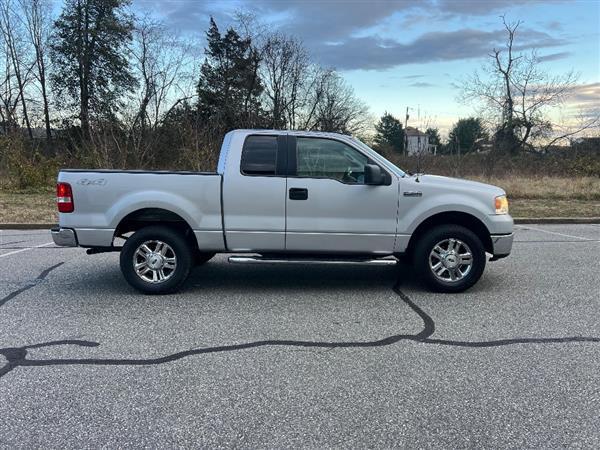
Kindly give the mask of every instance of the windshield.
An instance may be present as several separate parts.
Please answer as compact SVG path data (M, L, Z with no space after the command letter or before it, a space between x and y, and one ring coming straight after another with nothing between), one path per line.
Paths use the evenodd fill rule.
M385 160L388 164L387 168L393 171L396 176L401 177L405 177L406 173L399 168L394 164L388 160L364 143L355 137L351 137L352 141L359 147L367 153L372 155L373 154L377 155L380 158Z

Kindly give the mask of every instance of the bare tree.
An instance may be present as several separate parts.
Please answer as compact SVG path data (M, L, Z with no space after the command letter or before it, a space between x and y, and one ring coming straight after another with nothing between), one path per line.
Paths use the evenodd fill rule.
M580 111L574 117L570 117L567 123L555 125L555 136L549 139L542 148L542 150L545 154L551 147L561 142L566 142L570 143L581 137L596 137L600 136L600 119L597 112L594 115L594 112L588 113Z
M312 130L327 131L354 134L362 132L370 123L370 118L367 106L355 96L354 90L343 79L340 75L333 71L327 71L322 74L321 80L317 85L314 94L315 103L311 109L315 112L308 115L313 119L306 123L306 128Z
M12 68L12 64L9 52L3 40L2 42L1 51L2 58L1 63L2 77L0 81L0 100L1 104L0 111L0 116L2 120L2 127L5 134L10 132L18 127L16 116L16 112L20 98L19 91L14 81L14 77Z
M261 73L265 87L269 116L273 128L305 129L354 133L364 131L369 120L368 109L355 95L353 90L333 69L326 69L311 63L307 51L297 39L278 33L271 33L266 38L261 52L262 64Z
M261 51L262 63L261 74L264 81L267 110L271 122L270 126L274 128L296 128L299 111L305 103L304 96L306 88L311 85L311 78L315 72L309 69L309 59L306 51L300 42L294 38L286 36L280 33L273 33L267 37Z
M50 119L49 102L47 86L47 47L52 25L51 12L51 4L46 0L19 0L24 17L24 21L29 37L30 41L35 53L35 65L37 69L36 77L38 82L42 100L45 130L47 140L51 140L52 137Z
M299 39L278 31L271 31L252 14L238 13L236 19L242 36L249 38L259 50L260 60L259 74L264 87L262 102L267 114L268 126L275 128L336 131L347 133L355 133L364 131L372 121L367 108L356 96L352 89L335 70L322 67L312 62L308 52Z
M135 110L131 112L130 125L128 139L132 145L130 152L135 159L134 163L143 165L148 163L152 156L152 150L155 139L152 135L157 132L165 117L179 104L190 97L189 93L182 86L182 80L188 76L185 70L191 63L189 59L189 47L166 29L163 24L147 17L138 20L133 33L132 64L134 74L139 81L139 88L137 94L138 102Z
M577 76L573 71L559 75L551 75L542 68L540 59L535 50L528 54L514 52L517 47L515 40L522 22L509 23L502 17L503 24L507 35L505 46L501 49L494 49L486 66L483 75L477 72L470 76L463 85L461 96L464 103L469 103L476 99L482 103L482 112L496 130L495 136L497 147L504 152L513 153L523 148L534 149L534 144L554 138L559 140L567 136L557 134L558 128L550 119L550 111L563 104L568 98L577 81ZM583 125L582 130L592 125L593 120Z
M21 111L23 115L23 120L25 124L30 138L34 137L33 136L27 107L26 88L29 82L33 65L25 60L27 53L23 45L23 41L22 30L16 14L14 10L14 3L10 0L0 0L0 30L4 41L7 57L7 72L12 70L17 86L17 97L21 104Z

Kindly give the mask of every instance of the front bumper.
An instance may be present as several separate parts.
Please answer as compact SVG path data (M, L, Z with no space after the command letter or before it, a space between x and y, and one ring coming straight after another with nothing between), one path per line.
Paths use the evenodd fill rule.
M71 229L58 227L51 230L51 233L54 243L59 246L74 247L78 245L77 241L77 237L75 231Z
M508 234L498 235L491 235L492 244L493 248L493 253L495 259L499 258L504 257L509 255L511 251L514 237L513 233Z

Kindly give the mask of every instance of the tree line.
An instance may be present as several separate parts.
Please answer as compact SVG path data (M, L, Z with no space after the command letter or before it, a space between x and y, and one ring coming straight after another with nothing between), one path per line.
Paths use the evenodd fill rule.
M145 16L137 17L129 11L129 0L66 0L58 17L53 19L49 0L0 0L0 32L2 36L0 75L0 132L4 137L17 134L44 141L40 146L58 151L62 157L80 164L107 167L183 167L203 169L213 167L222 135L233 128L283 128L339 132L356 134L365 131L369 123L368 107L357 98L352 89L336 71L316 64L298 39L260 26L244 16L238 17L237 26L221 29L211 17L206 34L206 46L202 55L195 48L195 43L174 35L160 22Z
M53 16L51 0L0 0L0 157L3 166L25 180L35 176L42 179L59 165L108 167L179 168L202 170L214 168L223 133L235 128L264 128L330 131L363 136L381 152L403 149L404 133L402 122L387 113L376 124L373 136L370 111L336 70L315 63L299 39L265 27L247 15L239 14L233 26L221 29L212 17L206 32L206 46L198 52L196 43L178 35L150 16L132 15L129 0L65 0L57 17ZM474 74L463 86L463 98L480 106L477 117L459 120L450 132L447 143L442 143L436 127L426 127L430 143L438 146L440 152L474 151L487 141L498 155L539 149L539 142L551 143L594 126L589 120L576 130L560 130L547 118L550 109L561 105L576 81L574 73L552 78L541 70L535 52L528 56L513 52L519 23L504 23L507 35L506 47L491 52L485 75Z
M439 129L433 126L426 126L422 131L426 136L430 148L435 148L436 154L464 154L475 152L486 151L490 146L490 135L482 119L477 117L461 118L450 128L447 139L442 140ZM400 120L386 111L375 125L375 133L372 144L375 149L386 154L394 153L399 154L405 154L407 145L405 128Z
M578 74L572 70L563 74L551 74L543 68L543 61L535 49L529 52L521 51L517 40L522 22L510 22L501 16L506 39L502 47L492 49L480 70L474 72L461 82L459 100L477 109L477 116L460 119L450 129L446 142L442 143L436 127L425 127L424 131L428 136L430 144L436 146L441 154L457 154L481 151L490 152L490 160L496 160L502 157L511 157L523 152L546 153L554 146L584 133L598 137L600 120L597 111L569 112L576 117L568 117L561 124L556 117L556 112L565 108L567 101L577 86ZM405 148L404 132L401 121L386 112L375 126L374 145L388 151L400 152ZM588 143L598 140L587 138Z

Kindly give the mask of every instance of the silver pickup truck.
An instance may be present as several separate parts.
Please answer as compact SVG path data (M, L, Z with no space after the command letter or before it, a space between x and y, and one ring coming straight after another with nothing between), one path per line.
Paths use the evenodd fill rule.
M497 187L475 182L430 175L408 175L362 142L349 136L331 133L261 130L234 130L225 135L216 173L112 170L60 170L56 192L60 226L51 231L56 245L86 247L88 254L120 250L120 266L126 280L135 288L145 293L158 294L174 292L181 287L193 266L206 262L217 253L230 253L229 261L237 263L285 263L394 264L400 259L407 259L430 288L445 292L460 292L472 286L484 272L487 252L494 260L510 254L513 238L513 221L509 214L505 192Z

